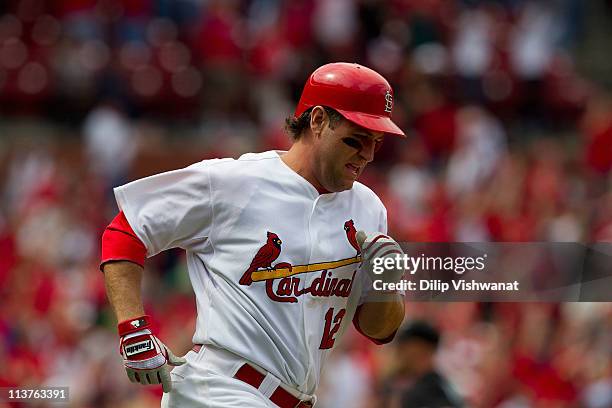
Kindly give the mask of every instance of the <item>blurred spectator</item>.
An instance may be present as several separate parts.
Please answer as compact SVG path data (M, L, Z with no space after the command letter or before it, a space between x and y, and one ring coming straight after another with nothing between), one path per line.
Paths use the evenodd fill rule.
M499 121L479 107L466 107L459 111L457 117L457 145L450 158L447 169L447 179L449 194L454 195L463 194L474 191L492 176L498 165L499 160L505 154L506 142L503 128Z
M440 408L447 407L462 407L463 403L447 379L436 370L434 362L436 353L440 340L440 334L436 329L426 322L422 321L414 321L398 333L396 343L397 367L396 371L386 384L388 399L383 405L390 408L399 407L405 408L418 407Z
M495 33L491 16L483 9L474 9L462 13L458 21L452 50L453 54L453 61L460 79L462 95L466 100L476 102L483 102L482 87L481 81L494 62Z
M365 408L370 406L371 396L372 373L369 366L358 348L359 340L356 333L350 332L329 357L333 370L324 370L321 386L317 392L318 397L317 406L324 408L346 407Z
M85 141L86 152L92 171L104 180L106 185L110 188L123 184L127 181L127 176L137 152L138 146L131 124L122 112L116 103L108 102L100 105L90 112L85 121L83 130Z
M585 159L590 169L598 173L603 174L609 173L612 169L612 96L602 93L592 98L588 105L584 116L582 120L582 129L586 144Z
M414 111L413 127L418 136L423 139L433 163L437 168L442 166L455 147L457 128L457 107L444 92L445 84L439 80L424 80L413 87L410 97Z

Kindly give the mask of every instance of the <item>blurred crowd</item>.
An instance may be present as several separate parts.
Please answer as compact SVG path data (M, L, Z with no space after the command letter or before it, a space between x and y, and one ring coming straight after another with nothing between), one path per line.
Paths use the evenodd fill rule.
M612 23L612 2L567 0L401 0L383 1L371 0L67 0L61 1L7 0L0 3L0 367L0 386L69 385L72 407L157 407L161 389L130 384L122 370L113 314L108 305L98 264L100 234L117 210L110 189L129 180L212 157L237 156L244 152L288 148L290 139L283 133L284 118L292 113L305 79L315 67L330 61L355 61L379 70L393 84L395 93L394 120L410 135L407 140L388 139L361 180L379 195L388 208L390 234L403 241L612 241L612 98L602 85L578 72L577 50L585 41L585 28L594 14L588 10L597 2L600 22ZM475 407L611 407L612 403L612 310L611 304L408 303L407 320L427 320L442 333L435 364L469 405ZM395 394L412 382L410 364L398 343L376 348L352 331L331 358L321 389L321 408L399 406ZM182 253L171 250L148 261L145 285L146 310L155 318L158 336L179 353L190 349L196 313Z

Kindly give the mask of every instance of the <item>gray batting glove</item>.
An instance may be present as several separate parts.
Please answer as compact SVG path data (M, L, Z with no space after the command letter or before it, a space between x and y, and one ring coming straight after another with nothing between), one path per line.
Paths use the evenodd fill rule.
M404 253L399 244L392 238L380 232L368 233L359 230L356 235L356 239L360 247L364 266L373 279L381 280L388 283L395 283L400 281L404 274L405 270L402 263L397 262L398 257L402 257Z
M168 394L172 389L172 385L169 373L172 367L182 365L186 363L186 358L174 355L170 349L147 329L144 329L121 337L120 344L120 351L124 360L124 364L128 377L131 382L138 383L145 385L152 384L162 384L163 392Z

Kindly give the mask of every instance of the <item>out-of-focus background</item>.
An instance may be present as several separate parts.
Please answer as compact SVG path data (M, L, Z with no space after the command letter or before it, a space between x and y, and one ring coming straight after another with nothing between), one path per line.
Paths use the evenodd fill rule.
M69 385L72 407L155 407L162 390L129 383L117 352L116 322L108 305L98 264L100 234L117 211L110 188L134 179L213 157L236 157L245 152L288 148L289 140L282 130L285 117L292 113L307 75L320 64L336 61L358 62L380 71L395 87L394 120L411 135L408 140L388 139L362 178L386 203L392 236L407 241L612 241L612 57L612 0L463 0L128 0L3 0L0 11L0 386ZM421 318L439 327L442 336L435 364L472 407L574 407L603 408L612 406L612 309L611 304L409 303L406 322ZM351 331L330 359L320 391L319 408L391 406L415 378L398 344L376 347ZM170 251L147 261L145 308L154 316L159 337L179 353L190 348L195 309L181 251Z

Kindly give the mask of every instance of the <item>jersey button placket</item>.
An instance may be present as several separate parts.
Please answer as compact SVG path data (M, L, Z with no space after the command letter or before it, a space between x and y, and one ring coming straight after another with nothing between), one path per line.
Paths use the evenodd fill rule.
M315 261L316 250L318 239L315 219L316 217L319 201L320 203L320 195L313 203L313 204L308 221L309 241L310 241L309 250L309 258L308 263L311 264ZM307 298L308 304L311 304L315 302L314 296L309 295ZM309 285L313 278L313 273L309 273L307 278Z

